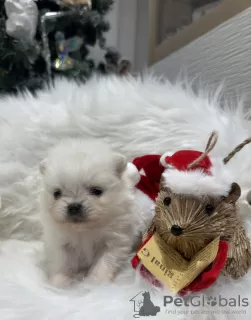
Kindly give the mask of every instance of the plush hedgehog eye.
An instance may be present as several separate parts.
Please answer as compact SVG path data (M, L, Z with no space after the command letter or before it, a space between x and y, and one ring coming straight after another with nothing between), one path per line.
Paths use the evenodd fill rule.
M163 202L165 206L169 206L171 202L171 198L169 197L165 197L163 201Z
M251 189L247 194L246 199L249 205L251 205Z
M96 196L97 196L97 197L102 195L103 191L101 188L95 187L91 187L89 190L90 194Z
M215 208L214 206L209 204L210 205L206 205L205 209L205 213L210 216L213 212L214 212Z
M56 200L60 198L62 195L62 191L59 189L58 189L54 191L54 197Z

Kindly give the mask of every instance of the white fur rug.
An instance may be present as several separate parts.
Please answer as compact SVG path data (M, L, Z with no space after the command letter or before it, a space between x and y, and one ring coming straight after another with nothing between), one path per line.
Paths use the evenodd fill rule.
M36 99L28 94L17 98L10 97L0 100L0 193L2 207L0 211L0 236L1 240L0 255L0 319L9 320L58 319L62 320L89 319L133 319L143 300L142 291L149 291L154 304L161 308L155 319L239 319L240 315L245 319L251 319L251 272L241 280L235 282L220 278L216 285L187 303L191 306L180 306L180 300L164 306L164 295L170 296L169 292L162 292L151 287L146 283L131 269L128 257L128 264L115 283L96 287L84 282L72 290L60 292L46 286L42 271L37 264L42 248L41 237L42 231L39 223L37 198L40 188L40 182L37 172L37 166L50 147L61 139L70 136L95 137L108 141L113 147L127 155L129 160L137 156L152 153L162 153L187 148L203 149L212 130L219 130L219 141L212 153L224 157L238 144L251 135L251 125L248 112L244 112L242 103L220 107L220 92L206 92L200 91L195 95L189 87L179 83L172 85L166 81L147 76L143 79L120 79L112 77L107 79L93 79L83 87L63 80L58 82L55 89L41 92ZM237 181L242 187L241 212L249 233L251 233L250 219L251 211L246 196L251 187L251 145L246 147L229 164L234 172ZM248 306L238 306L238 296L242 299L249 299ZM139 293L134 302L130 300ZM216 301L210 305L206 302ZM209 301L208 297L216 298ZM235 307L233 298L237 301Z

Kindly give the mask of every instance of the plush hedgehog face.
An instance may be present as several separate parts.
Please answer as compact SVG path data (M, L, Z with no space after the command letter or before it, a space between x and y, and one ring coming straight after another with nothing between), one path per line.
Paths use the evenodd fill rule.
M168 188L161 186L159 194L156 202L155 217L153 221L153 227L165 242L171 245L182 254L185 258L189 259L193 256L210 242L218 236L223 240L229 241L233 235L237 221L237 208L236 204L241 192L238 184L233 183L230 191L228 197L217 197L201 196L197 198L193 196L185 195L175 194Z

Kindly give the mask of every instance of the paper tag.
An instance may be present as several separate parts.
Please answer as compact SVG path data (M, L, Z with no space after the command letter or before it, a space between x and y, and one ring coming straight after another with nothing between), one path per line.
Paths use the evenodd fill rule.
M214 240L194 256L194 258L189 261L185 260L182 255L169 245L168 245L155 233L152 237L141 249L137 254L142 263L148 271L167 286L172 293L177 293L189 284L206 268L215 260L218 251L220 238L219 237Z

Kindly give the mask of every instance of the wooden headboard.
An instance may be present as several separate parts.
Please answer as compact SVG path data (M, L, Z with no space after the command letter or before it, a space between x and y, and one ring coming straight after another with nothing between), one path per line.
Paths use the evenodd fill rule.
M190 7L187 3L187 0L183 1L177 1L173 7L173 12L172 9L173 1L167 0L149 0L149 16L148 31L149 42L148 65L150 66L166 57L185 46L194 40L202 36L219 25L243 11L251 6L251 0L222 0L218 2L215 0L190 0ZM189 10L204 4L215 3L215 7L211 11L195 21L189 21L190 14ZM183 28L167 38L164 37L163 30L163 21L171 21L174 29L178 27L178 24L183 22ZM168 6L168 10L164 9L164 6ZM171 26L169 31L173 31Z

